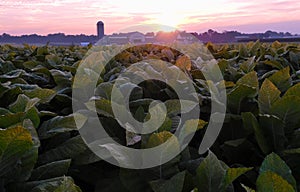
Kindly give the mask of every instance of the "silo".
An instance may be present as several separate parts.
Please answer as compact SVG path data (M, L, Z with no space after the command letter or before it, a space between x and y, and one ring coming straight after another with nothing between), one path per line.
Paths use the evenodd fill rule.
M100 22L97 22L97 34L99 39L103 38L104 36L104 23L102 21L98 21Z

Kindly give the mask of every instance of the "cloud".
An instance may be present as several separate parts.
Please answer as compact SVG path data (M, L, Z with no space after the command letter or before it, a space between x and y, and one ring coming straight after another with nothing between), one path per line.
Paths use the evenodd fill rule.
M98 20L104 20L106 33L110 33L134 24L140 24L158 21L165 16L178 21L179 27L188 31L196 31L207 30L207 28L217 28L222 29L227 27L244 26L240 28L245 30L247 25L252 27L257 26L260 30L265 23L286 23L291 25L290 28L294 30L298 26L293 26L291 21L295 18L300 18L300 1L296 0L288 0L284 1L280 0L265 0L267 1L255 0L248 1L240 0L233 0L195 1L163 0L154 0L150 1L132 0L127 1L121 0L0 0L1 11L0 16L1 23L0 30L0 34L4 32L10 32L14 34L35 32L45 34L52 32L62 32L74 34L82 33L95 34L95 25ZM285 29L288 26L282 24L281 26ZM170 17L176 15L179 17Z

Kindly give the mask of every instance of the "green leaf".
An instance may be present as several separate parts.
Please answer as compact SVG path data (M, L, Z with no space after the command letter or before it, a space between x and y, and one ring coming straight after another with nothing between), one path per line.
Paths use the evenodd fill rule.
M151 134L147 143L146 144L146 148L151 148L156 147L163 144L166 144L162 150L157 152L158 153L154 154L152 155L157 158L159 162L164 161L166 157L167 157L171 156L168 154L179 154L180 152L180 145L178 140L176 136L171 133L167 131L162 131L164 132L155 133Z
M111 94L113 86L114 85L110 82L104 82L100 84L99 84L96 89L95 91L95 95L98 96L99 96L105 99L110 100L111 98Z
M45 58L48 63L49 64L51 65L49 66L56 67L61 63L61 58L60 58L56 55L46 55L46 57Z
M19 95L16 101L9 106L10 111L15 112L26 112L35 106L39 101L40 100L36 98L32 99L28 98L26 95L22 94L20 95Z
M52 75L57 86L56 90L58 90L62 89L66 87L70 87L72 83L71 79L72 77L71 73L69 72L60 71L55 69L51 69L53 70L50 70L51 74Z
M236 86L232 89L228 95L228 106L232 111L239 112L240 110L240 105L243 99L247 98L248 97L254 97L257 95L258 89L258 80L257 75L255 71L252 71L241 78L237 81Z
M253 168L230 168L226 170L226 173L220 186L220 189L223 191L225 191L228 186L235 180L240 176L245 173L251 170Z
M193 134L197 131L204 128L204 127L209 123L205 121L200 119L191 119L186 121L180 131L179 135L179 139L180 143L184 143L184 139L192 134Z
M26 181L30 178L31 174L32 171L37 161L38 157L38 149L40 145L40 142L35 128L33 124L30 119L25 119L23 122L23 127L27 129L30 133L32 138L33 143L33 147L23 155L22 156L19 161L17 165L11 170L10 174L10 178L14 178L15 181L22 182Z
M275 68L279 69L283 69L284 68L281 64L280 62L273 60L269 61L264 61L263 63L267 65L269 65Z
M62 183L62 184L59 185L58 188L55 189L54 192L81 192L81 190L78 186L74 184L74 182L70 177L68 180L68 177L65 177L65 178Z
M96 111L97 111L97 113L106 117L114 117L114 114L112 108L112 104L110 100L108 100L100 98L101 99L96 99L88 102L85 104L89 110ZM96 106L96 110L95 108Z
M284 95L284 97L289 96L298 96L299 98L300 94L300 83L297 83L297 84L288 89Z
M71 177L67 177L63 176L65 177L59 177L51 179L36 181L26 183L26 188L32 192L42 192L46 191L53 192L81 192L81 189L77 186L74 183L73 179Z
M281 151L285 149L285 147L287 140L285 136L284 124L282 120L277 117L273 115L263 114L265 115L260 115L259 122L260 122L260 126L264 133L266 137L265 138L268 144L269 143L272 147L272 151Z
M41 47L37 48L37 55L47 55L48 53L48 47L46 46Z
M295 192L294 188L285 180L282 177L275 173L270 171L266 171L259 175L259 176L256 183L257 187L257 192Z
M192 101L186 100L182 100L170 99L172 100L167 100L165 103L165 105L167 109L167 114L177 115L178 114L182 113L186 113L190 111L198 105L199 104Z
M287 134L292 133L294 129L299 127L300 123L299 117L300 111L300 98L299 96L289 95L288 96L284 96L283 98L276 101L273 105L271 109L271 113L281 119L285 124L286 129L285 129Z
M148 148L156 147L157 146L164 143L165 142L169 139L171 139L173 136L173 134L167 131L162 131L164 132L157 133L153 133L150 137L146 146Z
M276 102L280 97L281 92L277 89L277 88L270 80L266 79L265 80L262 85L258 95L258 101L260 113L270 113L270 110L274 102Z
M15 113L13 114L9 113L4 115L0 115L0 127L2 128L6 128L16 124L22 122L22 121L24 117L25 113L21 112L17 113Z
M53 136L59 133L62 133L77 130L85 123L87 119L84 115L75 113L67 116L57 116L47 121L44 121L40 127L38 131L39 135L41 139L45 139ZM80 124L78 128L77 129L77 125L75 122L74 118L76 118Z
M264 153L264 154L268 154L271 150L269 144L266 140L266 138L263 131L258 122L255 116L250 112L245 112L247 113L242 113L242 117L244 128L247 130L254 130L255 137L258 144L260 148Z
M67 159L74 158L85 151L87 148L86 144L85 144L80 135L77 136L72 138L63 143L57 147L53 149L49 150L44 153L40 155L38 160L39 164L43 164L55 161Z
M29 99L26 95L22 94L20 95L19 95L16 101L9 106L9 109L14 112L24 112L24 117L22 118L26 119L27 118L31 120L36 128L39 126L40 120L39 116L38 111L35 107L35 106L39 101L39 99L37 98Z
M240 68L244 73L248 73L254 70L254 69L257 64L255 61L255 56L252 57L248 59L249 60L243 62L240 66Z
M290 76L290 69L291 68L287 67L283 69L282 69L275 73L268 79L277 86L280 91L285 92L292 84L292 80Z
M275 173L280 176L296 189L296 181L293 176L291 170L286 164L277 154L273 153L272 153L266 157L263 162L260 168L260 174L261 174L268 171Z
M28 69L33 69L40 64L36 61L34 61L30 60L32 61L27 61L23 63L23 66Z
M29 90L25 91L24 94L30 98L38 98L40 99L40 103L48 103L53 99L56 94L56 91L49 89L35 88L37 89Z
M57 161L46 164L36 168L36 169L33 170L30 179L32 181L37 180L41 180L48 179L65 175L67 174L71 161L71 159L67 159L65 160Z
M21 126L17 126L15 127L9 128L5 130L0 129L0 175L1 177L5 175L10 172L12 168L16 166L18 162L24 154L32 148L33 144L30 132L23 127Z
M152 188L154 192L171 192L169 191L176 192L181 192L183 189L185 177L185 171L184 171L175 175L171 178L168 180L164 181L158 180L159 181L154 181L150 182L151 188Z
M197 167L196 174L196 178L195 183L198 189L201 189L201 191L211 192L220 191L219 187L223 180L223 176L226 174L226 170L222 165L222 164L212 152L210 152L207 157L203 160L198 168Z

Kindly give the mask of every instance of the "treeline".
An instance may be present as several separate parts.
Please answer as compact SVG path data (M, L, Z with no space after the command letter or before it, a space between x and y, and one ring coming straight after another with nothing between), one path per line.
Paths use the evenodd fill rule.
M79 44L82 42L86 42L95 43L100 39L95 35L86 35L82 34L78 35L65 35L64 33L60 33L50 34L46 36L43 36L35 34L18 36L14 36L4 33L0 37L0 43L12 43L21 44L25 43L34 44L44 44L49 43L56 44ZM274 37L278 38L279 37L286 37L297 36L287 32L277 32L268 30L264 33L243 33L236 31L226 31L220 32L210 29L206 32L202 33L193 32L195 33L189 33L196 37L202 42L224 43L237 42L237 38L235 37L242 36L246 36L250 39L260 39ZM178 34L186 33L187 32L174 31L172 32L156 32L155 37L156 41L161 42L172 42L177 39Z

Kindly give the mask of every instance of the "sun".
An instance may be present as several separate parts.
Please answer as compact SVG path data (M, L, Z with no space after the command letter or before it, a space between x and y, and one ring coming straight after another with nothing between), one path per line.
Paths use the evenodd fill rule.
M152 21L157 24L162 25L161 28L162 31L173 31L178 28L181 23L182 25L182 21L185 19L179 14L168 12L164 13L163 13L156 15L155 16Z

